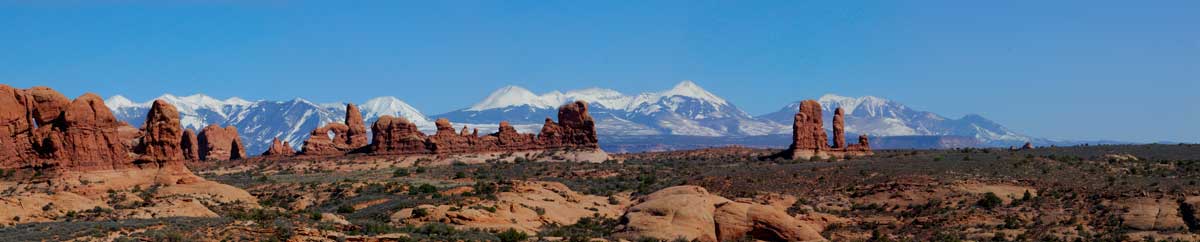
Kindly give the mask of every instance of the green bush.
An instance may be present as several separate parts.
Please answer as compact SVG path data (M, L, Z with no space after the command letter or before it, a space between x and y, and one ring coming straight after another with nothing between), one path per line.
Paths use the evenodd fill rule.
M340 213L346 214L347 213L353 213L355 210L351 205L347 204L343 204L337 208L337 212Z
M495 234L500 240L502 242L514 242L525 241L529 236L523 232L517 231L511 228L505 231Z
M999 206L1003 203L1002 199L998 197L995 193L991 192L987 192L982 199L977 202L977 205L981 207L989 210Z

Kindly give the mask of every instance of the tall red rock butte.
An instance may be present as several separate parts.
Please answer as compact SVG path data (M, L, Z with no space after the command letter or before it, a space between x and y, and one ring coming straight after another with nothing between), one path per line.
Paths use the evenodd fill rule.
M183 141L183 129L180 124L179 114L175 107L162 100L155 100L150 109L143 127L144 131L142 137L142 141L137 150L142 152L141 160L152 161L161 161L184 160L184 152L181 145Z
M180 145L183 153L183 157L187 160L199 160L199 145L198 138L194 131L189 129L185 129L182 135Z
M331 123L313 130L305 141L302 147L301 153L307 155L329 155L342 154L350 152L367 145L367 135L365 123L359 109L353 104L347 104L345 119L344 123Z
M587 111L587 102L577 101L566 104L559 108L557 123L548 118L540 134L521 134L507 122L501 122L496 133L480 136L476 130L465 127L459 132L455 132L448 119L440 119L435 122L438 131L433 135L427 136L419 131L415 124L402 117L382 116L371 127L373 135L372 143L363 150L373 154L450 154L560 149L599 150L596 136L595 123Z
M0 169L35 169L39 171L64 172L81 172L173 166L180 171L186 171L182 164L185 155L181 144L184 131L180 125L178 112L173 106L162 101L156 101L151 108L143 128L139 130L117 120L99 96L89 93L72 100L49 88L35 87L28 89L18 89L0 83Z
M236 127L232 126L228 126L223 128L216 124L212 124L203 128L198 136L199 152L199 160L234 160L247 158L244 146L240 138Z
M846 144L843 113L841 108L835 109L834 124L834 144L831 146L823 127L822 107L819 102L812 100L804 100L799 107L798 113L794 116L793 133L793 142L789 148L783 155L792 159L809 159L816 157L824 159L832 158L841 158L849 156L863 156L873 154L869 146L869 141L866 135L859 135L859 144Z

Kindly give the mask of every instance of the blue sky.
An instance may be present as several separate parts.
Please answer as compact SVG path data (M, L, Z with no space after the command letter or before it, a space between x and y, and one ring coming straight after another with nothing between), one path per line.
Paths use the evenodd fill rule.
M1179 1L774 1L360 1L344 5L297 1L259 1L251 3L196 1L156 3L160 1L0 1L0 82L19 87L47 85L73 96L88 92L145 100L166 93L281 100L301 97L319 102L362 101L375 96L394 95L430 114L469 106L495 89L513 83L540 92L600 86L631 93L666 89L681 80L692 80L755 115L776 110L788 102L830 94L879 96L953 117L975 112L1028 135L1054 138L1200 142L1200 5L1200 1Z

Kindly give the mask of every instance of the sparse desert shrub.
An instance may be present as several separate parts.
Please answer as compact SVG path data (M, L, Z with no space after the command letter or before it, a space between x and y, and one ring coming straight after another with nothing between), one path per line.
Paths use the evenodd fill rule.
M392 174L393 177L406 177L410 174L408 169L406 168L398 168L394 170Z
M336 211L343 214L353 213L355 210L351 205L347 204L342 204L344 205L339 206Z
M500 240L502 242L516 242L525 241L529 237L526 233L518 231L511 228L505 231L495 234Z
M990 192L985 193L983 198L979 200L976 204L981 207L990 210L1003 204L1003 200L996 195L997 194Z
M414 208L412 212L412 216L417 218L422 217L429 215L428 210L424 208Z

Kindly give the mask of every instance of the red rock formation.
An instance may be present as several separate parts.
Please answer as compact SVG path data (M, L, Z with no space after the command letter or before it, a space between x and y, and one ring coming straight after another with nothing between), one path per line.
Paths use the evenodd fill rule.
M6 85L0 84L0 168L13 168L22 166L24 161L36 158L34 150L33 130L36 126L32 121L31 106L32 102L24 90L16 89Z
M366 146L368 142L365 122L359 109L353 104L347 104L345 120L345 124L349 127L346 133L347 140L346 144L350 147L355 148Z
M845 148L847 144L846 142L845 133L843 111L841 107L835 108L835 114L833 119L833 123L834 141L832 148Z
M70 104L71 100L54 90L47 87L33 87L27 90L33 104L32 113L34 120L38 126L43 126L48 125L62 114L66 107Z
M178 112L169 104L159 101L155 102L147 116L144 131L117 120L99 96L88 93L70 101L52 89L43 87L21 90L0 84L0 168L34 169L59 174L67 172L80 173L115 170L159 168L161 178L180 178L179 182L196 178L179 162L184 156L181 147L182 138Z
M122 161L129 160L130 153L119 137L117 129L121 124L104 104L102 98L95 94L87 93L77 98L69 104L53 125L38 127L37 136L42 138L38 150L43 156L57 161L54 165L73 168L79 171L114 169L123 167Z
M295 150L285 141L280 141L278 137L273 139L271 146L263 154L262 152L262 156L290 156L295 154Z
M436 153L459 153L471 151L471 145L468 137L465 137L455 132L449 120L445 118L439 118L435 123L437 128L436 133L428 138L427 147L432 151Z
M420 132L415 124L402 117L394 117L387 115L380 117L372 126L373 139L370 147L372 153L381 154L411 154L428 153L425 143L425 136Z
M813 157L823 158L867 155L872 154L867 138L864 134L859 137L859 144L846 144L845 139L843 114L840 107L835 111L834 124L834 145L831 146L823 127L822 111L819 103L814 100L806 100L801 103L798 113L794 116L793 133L793 143L783 155L793 159L809 159Z
M368 145L366 128L360 111L354 104L347 104L346 110L346 114L344 123L329 123L312 131L302 147L302 153L308 155L330 155L347 153Z
M198 139L200 160L233 160L246 158L245 148L238 134L236 127L230 126L223 128L216 124L212 124L204 128L200 133Z
M199 160L199 144L197 136L193 131L189 129L185 129L183 132L180 143L182 153L185 160Z
M548 149L598 149L594 120L587 112L587 103L580 101L560 106L558 117L561 123L556 123L548 117L539 135L520 133L507 122L500 122L498 132L479 137L478 130L473 130L469 135L467 127L456 133L448 119L440 119L436 121L437 131L434 135L427 137L417 130L416 126L407 120L388 116L382 117L371 127L375 137L369 151L378 154L421 154L430 153L437 154L531 150Z
M341 137L341 140L346 140L344 135L348 127L343 124L335 123L331 123L313 130L308 138L302 147L302 153L309 155L326 155L339 154L343 152L335 140L336 138ZM332 132L332 137L330 137Z
M181 148L183 129L180 123L180 116L176 108L165 101L161 100L155 100L152 105L146 119L142 141L138 149L142 154L139 160L152 161L176 161L184 159L184 154Z
M564 105L559 108L558 114L559 124L562 129L562 139L561 144L567 146L585 148L598 148L598 141L595 128L595 122L588 112L587 103L582 101L578 101Z

